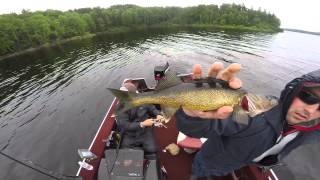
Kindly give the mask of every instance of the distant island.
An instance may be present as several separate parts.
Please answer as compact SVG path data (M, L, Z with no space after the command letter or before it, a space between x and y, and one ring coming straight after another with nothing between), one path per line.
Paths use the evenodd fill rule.
M285 28L283 30L295 32L306 33L307 34L320 35L320 32L314 32L302 30L297 29Z
M220 6L214 5L202 5L191 7L141 7L134 5L116 5L109 8L85 8L66 11L51 10L31 12L24 9L20 15L15 13L0 15L0 59L10 56L19 54L21 52L31 51L42 47L51 46L52 44L61 43L79 38L90 37L100 33L121 33L135 30L158 27L171 28L183 28L188 27L199 28L216 29L221 28L226 29L265 32L280 32L280 21L275 15L259 10L248 9L244 5L228 4L224 4Z

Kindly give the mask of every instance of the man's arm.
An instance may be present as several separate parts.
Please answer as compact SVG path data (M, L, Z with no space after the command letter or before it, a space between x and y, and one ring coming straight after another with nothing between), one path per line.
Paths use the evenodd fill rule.
M175 115L176 116L177 128L182 132L187 135L191 137L200 138L204 137L208 138L212 135L223 135L228 136L236 133L245 128L247 128L247 125L245 125L239 124L232 119L232 116L229 116L228 118L220 120L221 119L205 119L198 117L193 117L188 115L181 109L179 109Z

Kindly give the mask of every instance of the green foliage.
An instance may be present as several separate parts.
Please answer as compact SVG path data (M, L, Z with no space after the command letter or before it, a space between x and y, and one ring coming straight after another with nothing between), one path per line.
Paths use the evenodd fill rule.
M48 17L44 16L45 15L38 13L40 14L34 14L31 16L26 17L24 20L24 29L26 34L32 45L32 46L36 46L44 43L48 41L48 39L50 31L50 25Z
M57 18L59 19L58 20L60 27L62 27L62 31L60 35L63 38L68 38L85 34L85 32L87 32L89 28L87 23L79 14L72 12L67 12Z
M170 26L215 27L222 27L230 29L238 29L271 32L279 31L280 21L275 15L259 10L248 9L244 5L226 4L220 6L214 5L202 5L191 7L182 8L178 7L151 7L145 8L134 5L120 5L112 6L108 9L98 8L85 8L64 12L53 10L30 12L24 9L20 15L12 14L0 15L0 55L7 54L48 43L83 35L90 33L95 33L108 31L113 32L117 30L122 32L124 29L153 26Z

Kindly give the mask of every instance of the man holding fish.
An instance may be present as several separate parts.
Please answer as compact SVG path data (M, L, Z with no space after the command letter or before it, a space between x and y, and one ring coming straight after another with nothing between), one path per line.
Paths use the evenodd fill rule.
M289 82L281 94L279 102L273 98L249 93L241 89L243 83L236 76L240 69L240 64L232 64L224 70L222 63L214 63L210 69L207 77L202 77L200 65L195 65L193 71L193 80L189 83L184 83L173 73L168 73L165 79L159 82L153 93L144 93L139 95L121 92L117 90L110 89L114 95L118 97L124 105L122 111L144 104L160 104L165 113L168 107L175 109L167 112L175 112L178 129L186 135L197 138L204 137L208 139L196 155L193 164L192 171L195 176L224 176L241 167L252 164L267 166L272 166L294 149L300 145L320 141L320 127L319 123L320 113L320 70L315 71ZM216 87L220 82L222 86ZM216 83L214 87L210 85Z
M208 139L196 155L193 164L192 170L194 175L199 177L206 176L223 176L228 174L235 170L247 165L254 164L265 166L272 166L294 149L301 145L311 143L320 142L320 70L318 70L293 80L286 85L285 89L281 92L281 96L278 104L269 110L251 117L249 116L248 124L242 124L234 121L233 107L229 106L224 106L214 111L205 111L190 110L186 108L182 108L177 111L176 116L178 129L189 136L198 138L205 137ZM231 88L237 89L242 86L241 81L234 76L241 67L237 64L233 64L224 70L221 63L214 63L209 72L209 76L215 76L220 79L228 81ZM195 79L201 77L201 69L199 65L195 65L193 71Z

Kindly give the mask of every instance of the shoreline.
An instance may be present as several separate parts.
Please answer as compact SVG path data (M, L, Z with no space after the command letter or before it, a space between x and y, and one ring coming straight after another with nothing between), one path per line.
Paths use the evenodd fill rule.
M3 60L10 58L16 57L21 55L33 52L44 48L48 48L67 43L72 41L91 38L101 35L111 35L124 33L128 33L134 31L140 31L144 30L161 28L164 29L181 29L190 28L212 30L229 30L240 31L253 32L270 33L274 33L283 32L283 29L271 30L273 29L263 29L255 27L245 26L240 25L238 26L222 25L224 26L217 25L195 24L190 25L162 24L163 25L143 26L121 27L117 27L111 28L106 31L95 33L94 34L88 33L82 36L77 36L70 38L59 40L53 42L49 42L36 47L31 47L27 49L13 53L0 56L0 61Z

